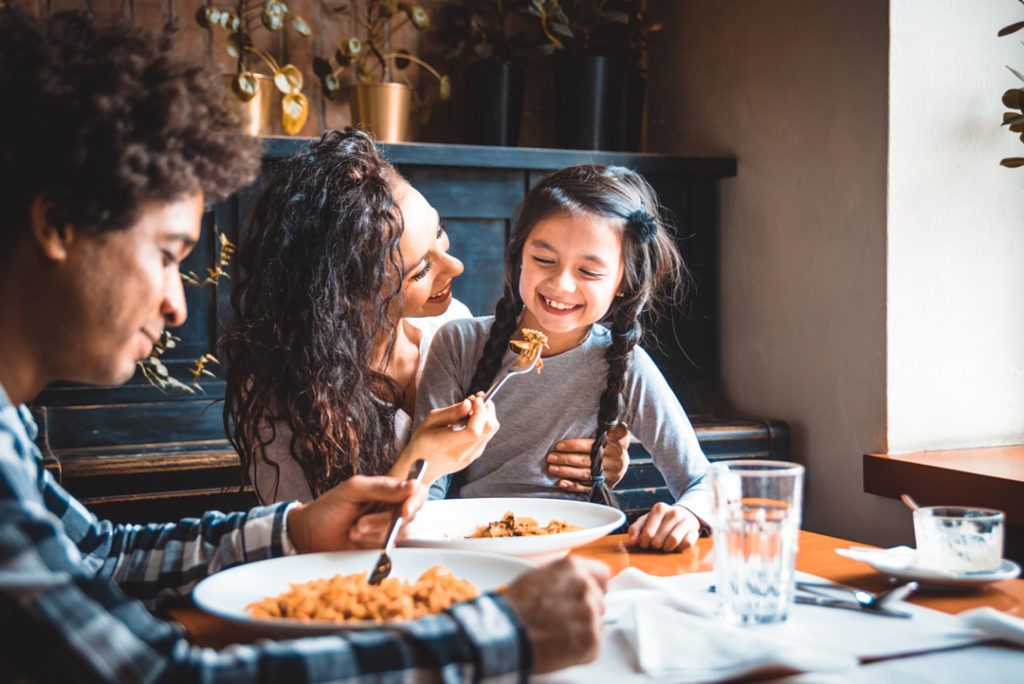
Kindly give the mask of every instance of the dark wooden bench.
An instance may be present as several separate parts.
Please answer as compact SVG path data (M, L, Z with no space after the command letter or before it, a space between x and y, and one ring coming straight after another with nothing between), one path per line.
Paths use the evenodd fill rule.
M584 162L625 165L648 177L677 223L681 250L696 279L696 288L682 309L673 311L656 328L646 346L688 411L706 453L711 459L746 457L788 457L788 429L779 421L738 416L719 398L717 290L717 187L719 180L736 174L736 160L625 153L421 144L385 145L386 154L440 212L452 239L452 252L466 264L466 272L456 283L456 295L478 314L489 312L500 293L503 249L514 209L528 187L547 170ZM218 378L203 383L204 395L164 396L138 375L122 387L49 386L32 405L42 427L39 442L49 465L66 486L104 518L138 521L165 520L198 513L208 508L238 508L252 504L252 492L241 489L236 457L225 438L221 420L222 381ZM193 359L214 350L228 314L231 280L223 279L215 286L187 289L188 323L175 333L183 339L166 363L175 376L185 380ZM216 227L237 243L251 189L215 206L205 217L202 242L183 265L183 270L204 273L217 259ZM617 491L624 508L634 517L668 495L663 482L642 450L633 450L633 467ZM267 162L292 154L308 141L292 138L267 138Z

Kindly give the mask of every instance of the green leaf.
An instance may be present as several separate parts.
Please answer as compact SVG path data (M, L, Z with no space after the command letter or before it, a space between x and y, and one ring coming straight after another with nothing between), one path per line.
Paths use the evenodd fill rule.
M570 38L574 38L574 35L570 28L568 24L558 23L552 23L551 28L552 32Z
M314 73L317 77L322 79L327 75L331 74L333 70L330 64L326 59L319 57L314 57L312 64L312 68Z
M307 22L300 17L296 16L291 16L290 22L293 28L301 35L308 38L312 32L310 27Z
M301 73L298 68L291 64L286 64L274 74L274 81L277 88L284 94L295 93L301 90L303 83L303 78Z
M614 23L629 24L630 16L628 13L619 11L607 11L602 14L603 19L609 22Z

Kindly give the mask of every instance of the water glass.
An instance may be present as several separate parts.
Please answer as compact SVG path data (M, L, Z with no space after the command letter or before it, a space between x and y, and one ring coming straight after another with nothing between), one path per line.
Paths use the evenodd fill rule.
M933 506L916 509L913 515L916 545L916 562L922 566L957 573L995 571L1001 566L1004 540L1004 513L995 509L955 506Z
M786 620L794 593L795 556L801 519L804 467L792 462L759 460L733 460L711 463L709 477L713 497L712 514L715 583L721 614L727 621L738 624L779 622Z

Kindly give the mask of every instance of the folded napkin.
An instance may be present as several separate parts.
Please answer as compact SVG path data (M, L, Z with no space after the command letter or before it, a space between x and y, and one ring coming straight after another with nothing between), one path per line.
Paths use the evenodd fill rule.
M962 576L962 574L930 566L920 564L916 558L916 551L913 547L901 546L885 549L880 549L860 547L851 547L847 549L835 549L836 553L852 559L870 564L879 571L889 573L904 573L912 570L915 578L923 580L934 579L939 580Z
M1007 614L990 607L981 607L962 612L957 617L966 628L975 630L979 637L986 639L998 639L1012 643L1018 646L1024 647L1024 619Z

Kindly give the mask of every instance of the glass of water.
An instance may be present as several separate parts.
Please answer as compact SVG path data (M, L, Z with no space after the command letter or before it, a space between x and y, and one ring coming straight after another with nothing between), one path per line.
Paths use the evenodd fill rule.
M916 509L913 515L916 545L916 562L922 566L957 573L995 571L1001 566L1004 540L1004 512L993 509L957 506L933 506Z
M780 622L786 620L794 593L795 556L801 519L804 467L792 462L760 460L732 460L712 463L708 471L713 500L712 515L715 584L722 616L729 622L740 624Z

